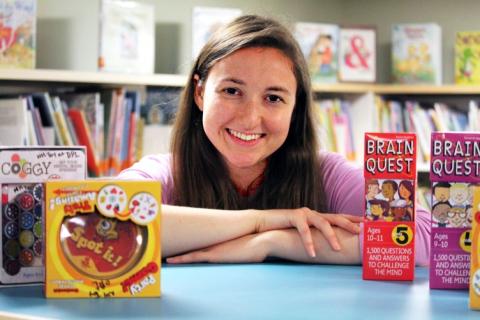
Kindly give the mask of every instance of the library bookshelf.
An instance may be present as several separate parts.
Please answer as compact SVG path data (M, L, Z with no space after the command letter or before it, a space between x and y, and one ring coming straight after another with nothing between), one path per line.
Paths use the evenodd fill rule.
M72 87L113 87L117 86L134 87L182 87L186 84L187 76L175 74L160 74L144 75L87 71L40 69L2 69L0 73L0 93L5 94L27 91L33 88L47 90L65 86ZM360 84L338 83L336 84L313 84L313 90L316 98L329 97L340 97L351 102L354 111L352 117L357 124L357 128L353 133L355 137L357 146L363 145L363 132L369 131L370 125L365 119L365 115L375 104L376 97L414 98L423 99L435 99L439 101L446 99L456 99L463 100L475 97L480 99L480 85L455 85L451 84L441 85L411 85L389 84ZM418 167L419 172L428 172L429 168L428 164L419 162ZM357 147L357 164L361 166L362 149Z

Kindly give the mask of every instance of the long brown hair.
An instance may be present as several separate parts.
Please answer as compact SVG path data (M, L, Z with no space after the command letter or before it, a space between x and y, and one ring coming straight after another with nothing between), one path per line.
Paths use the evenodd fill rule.
M307 207L317 210L323 210L323 192L319 178L319 165L317 141L312 115L312 101L310 80L304 57L297 43L288 29L275 20L254 15L245 15L236 19L214 34L202 49L191 71L181 99L173 131L172 143L174 188L175 204L193 207L228 209L254 208L261 209ZM211 68L220 60L240 49L249 47L268 47L278 49L291 59L297 84L296 101L287 138L283 145L270 156L264 176L264 180L254 196L245 199L238 194L229 176L227 168L222 157L206 136L202 126L202 113L194 102L195 76L199 77L201 81L206 81Z

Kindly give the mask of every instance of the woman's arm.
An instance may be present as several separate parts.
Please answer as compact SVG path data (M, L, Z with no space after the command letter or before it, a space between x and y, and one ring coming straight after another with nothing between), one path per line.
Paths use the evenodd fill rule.
M360 217L338 214L321 214L306 208L294 209L252 210L216 210L162 205L162 256L167 257L207 247L254 233L260 233L271 230L292 228L300 242L305 249L301 249L305 255L315 256L315 251L310 226L315 228L318 233L322 234L325 242L335 250L340 250L342 245L332 227L332 225L358 235L360 231L358 224Z
M354 264L361 264L361 257L358 234L354 234L339 228L333 228L341 246L341 250L333 250L324 236L319 230L312 228L311 231L315 247L316 254L314 258L310 256L302 249L302 240L294 229L276 230L246 236L213 246L205 249L192 252L179 256L166 259L168 263L197 263L201 262L218 263L238 263L261 262L268 257L276 257L298 262L311 263Z

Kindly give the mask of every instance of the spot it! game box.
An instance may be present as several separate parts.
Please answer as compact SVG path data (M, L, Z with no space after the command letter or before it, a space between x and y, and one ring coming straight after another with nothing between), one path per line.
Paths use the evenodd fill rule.
M49 181L46 185L46 269L45 292L47 298L159 297L160 293L161 242L160 234L161 202L161 189L160 182L154 181L96 180L83 180L81 181Z

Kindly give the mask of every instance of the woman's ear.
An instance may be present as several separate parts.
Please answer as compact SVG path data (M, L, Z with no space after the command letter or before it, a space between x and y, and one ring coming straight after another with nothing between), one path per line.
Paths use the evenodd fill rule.
M201 81L199 76L200 75L196 74L193 76L194 92L194 100L197 106L200 110L201 111L203 111L203 96L204 92L203 81Z

